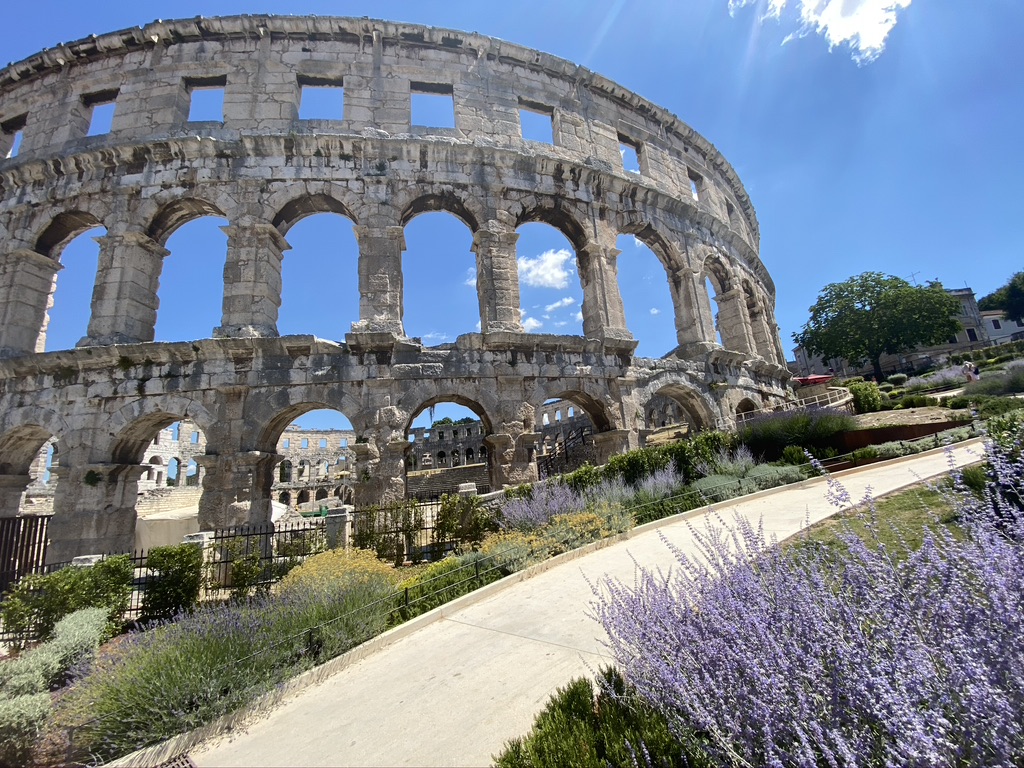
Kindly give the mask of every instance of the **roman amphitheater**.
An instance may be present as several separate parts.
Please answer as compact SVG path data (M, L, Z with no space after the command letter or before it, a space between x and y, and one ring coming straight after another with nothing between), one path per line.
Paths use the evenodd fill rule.
M328 408L342 412L353 427L351 484L356 505L405 498L411 421L440 401L465 405L478 416L488 485L494 489L535 479L544 404L561 399L590 419L595 461L641 444L653 418L671 402L692 429L728 427L740 412L776 407L792 397L774 313L775 287L758 255L759 223L737 173L710 143L669 112L591 71L549 55L474 34L366 19L242 16L160 22L60 45L0 70L0 359L0 516L18 516L46 444L57 447L48 559L56 562L81 553L124 551L133 546L140 491L167 478L153 456L154 439L172 423L192 423L202 432L201 449L189 455L202 528L268 522L289 425L308 410ZM403 325L403 229L417 214L448 211L472 230L481 330L434 348L406 335ZM352 221L358 244L359 317L343 341L277 333L289 229L307 215L335 212ZM153 342L166 240L183 224L207 214L228 220L221 323L204 338L177 343ZM517 227L539 221L559 229L573 245L583 294L583 336L524 333L516 255ZM631 233L658 256L673 298L678 346L662 359L637 358L618 286L616 237ZM78 234L104 226L87 335L72 349L42 352L64 247ZM304 88L343 88L343 120L299 120ZM423 92L451 100L455 128L412 125L410 99ZM189 121L191 100L213 91L223 99L221 120ZM524 140L521 129L523 113L550 120L552 143ZM102 135L88 135L93 113L113 107L112 126ZM640 172L624 169L621 148L635 151ZM717 324L705 280L714 286Z

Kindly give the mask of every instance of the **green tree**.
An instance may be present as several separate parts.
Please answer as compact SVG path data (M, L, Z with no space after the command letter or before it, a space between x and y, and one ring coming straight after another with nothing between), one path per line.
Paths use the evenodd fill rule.
M1017 272L1008 280L1007 284L996 291L982 298L978 303L980 310L1000 310L1004 312L1008 319L1015 321L1024 321L1024 272Z
M866 272L840 283L829 284L823 289L816 302L810 309L810 318L799 333L794 334L794 340L806 350L827 359L844 358L855 364L871 363L879 381L883 376L880 359L883 354L898 354L919 346L939 343L953 335L962 327L956 316L961 310L960 302L945 291L939 283L931 282L925 287L914 287L901 278L876 272Z

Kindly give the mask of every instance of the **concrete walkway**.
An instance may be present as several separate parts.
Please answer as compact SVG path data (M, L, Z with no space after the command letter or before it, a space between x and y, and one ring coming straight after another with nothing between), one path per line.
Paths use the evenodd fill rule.
M637 561L646 566L668 568L674 560L659 536L690 552L693 542L687 522L675 519L638 529L631 538L567 562L434 621L284 701L264 717L191 752L197 766L486 766L509 738L525 734L553 691L575 677L589 675L612 660L602 646L603 628L587 615L593 596L589 584L608 576L631 583ZM728 520L733 510L752 520L763 519L766 533L782 539L837 511L824 500L825 481L816 480L717 506ZM840 473L839 479L857 501L869 486L877 497L948 471L950 462L944 452L932 452ZM958 467L980 460L983 451L980 439L956 447L952 455ZM707 513L699 513L688 522L700 526Z

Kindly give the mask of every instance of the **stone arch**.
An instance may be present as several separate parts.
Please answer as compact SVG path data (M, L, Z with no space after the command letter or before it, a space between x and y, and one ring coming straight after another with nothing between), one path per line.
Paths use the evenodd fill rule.
M279 466L279 482L286 483L292 482L293 466L291 459L284 459Z
M646 413L649 401L659 395L668 398L677 404L686 416L692 431L696 431L714 428L718 422L718 407L692 383L682 378L672 378L651 383L646 389L646 393L639 398L642 413Z
M339 387L338 393L342 402L338 403L329 402L329 398L318 399L304 398L297 402L275 408L272 414L255 433L246 439L246 445L251 445L254 449L270 453L276 453L278 442L288 425L306 413L318 410L330 410L339 413L351 423L358 437L360 431L350 414L359 414L361 406L349 393L341 392ZM268 403L267 407L273 407L274 403ZM286 391L283 395L287 397Z
M58 449L62 452L66 449L65 442L71 434L69 426L59 414L51 410L37 406L12 409L0 417L0 474L17 475L27 475L36 457L48 441L54 440L54 463L57 463Z
M288 231L297 223L306 217L320 213L334 213L342 216L354 224L358 224L356 217L346 203L331 194L319 193L305 193L280 203L270 221L282 236L286 236Z
M112 446L109 450L110 459L115 463L134 464L140 463L145 451L158 431L182 419L187 419L195 423L204 434L209 435L215 424L214 418L204 407L194 400L174 395L165 395L138 399L124 406L109 417Z
M701 277L710 279L717 295L721 297L733 290L735 283L732 269L717 251L712 250L705 258L701 267Z
M279 494L278 498L278 502L286 506L290 505L291 499L291 495L289 491L284 491Z
M439 393L435 392L429 395L424 393L425 386L420 385L399 399L399 406L404 408L404 403L417 402L415 406L406 409L407 415L404 434L408 434L412 428L412 424L416 417L431 406L446 402L454 403L466 407L479 417L483 426L485 435L493 433L493 422L488 412L488 406L483 403L491 398L479 397L483 392L475 392L476 397L456 392L443 391ZM491 411L496 413L496 403L490 403Z
M82 233L94 228L106 226L101 217L90 211L81 209L75 209L59 213L51 219L35 240L34 248L37 252L57 261L65 245Z
M447 212L459 219L475 234L480 228L482 223L486 218L486 214L470 197L460 195L449 189L438 191L425 191L421 188L414 188L410 195L411 199L396 206L401 211L398 224L404 228L411 220L422 213L433 212Z
M736 416L742 416L746 414L753 413L759 410L758 404L748 397L745 397L738 402L734 410Z
M538 410L546 400L556 399L570 401L583 410L593 423L595 431L604 432L614 429L616 421L613 410L604 402L608 396L603 393L599 395L579 389L573 390L560 390L547 396L537 406Z
M328 498L328 489L323 488L316 489L314 498L316 501L325 500Z
M588 229L583 223L586 219L582 212L572 210L557 199L550 199L521 210L515 218L514 230L527 223L543 223L551 226L563 234L569 241L578 254L587 246L591 239L588 233Z
M204 216L211 216L219 218L228 218L221 208L207 200L197 197L186 197L173 200L161 206L152 216L146 228L147 235L156 243L163 246L174 232L186 223Z

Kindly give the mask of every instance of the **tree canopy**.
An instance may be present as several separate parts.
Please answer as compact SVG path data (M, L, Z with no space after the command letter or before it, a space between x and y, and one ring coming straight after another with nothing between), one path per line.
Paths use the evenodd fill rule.
M981 310L1002 310L1008 319L1015 321L1024 321L1024 272L1016 272L1003 287L979 300L978 305Z
M925 287L914 287L901 278L876 272L866 272L840 283L829 284L821 292L816 303L810 309L810 319L794 337L795 341L807 351L827 359L844 358L855 365L870 361L878 378L883 377L880 359L883 354L898 354L919 346L940 343L956 333L962 326L955 316L961 312L961 302L945 291L939 283L931 282Z

